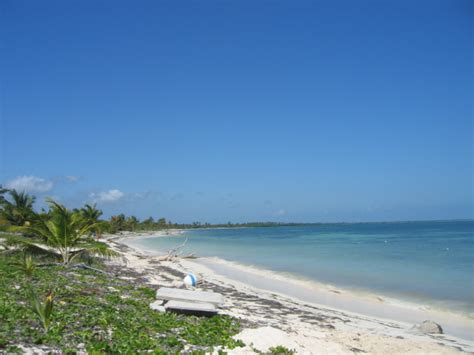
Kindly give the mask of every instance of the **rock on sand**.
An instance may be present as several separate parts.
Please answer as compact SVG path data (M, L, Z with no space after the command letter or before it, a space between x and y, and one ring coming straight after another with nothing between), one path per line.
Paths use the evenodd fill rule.
M415 325L412 329L414 329L426 334L443 334L443 330L441 326L435 322L430 320L426 320L420 324Z

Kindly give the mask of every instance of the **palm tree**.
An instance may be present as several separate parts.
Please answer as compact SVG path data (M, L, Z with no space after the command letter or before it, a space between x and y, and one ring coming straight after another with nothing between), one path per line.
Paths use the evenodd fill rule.
M98 239L100 235L103 228L103 223L98 219L102 216L103 212L100 210L96 208L96 203L92 206L88 204L87 203L84 207L79 210L77 210L82 216L86 221L86 222L90 224L95 225L96 226L90 230L95 233Z
M3 188L1 184L0 186L0 228L8 224L7 220L5 217L3 212L8 203L4 196L8 191L8 189Z
M112 231L112 233L117 231L121 231L125 229L125 226L126 218L124 214L118 214L120 215L112 216L110 219L110 224Z
M131 216L126 219L126 224L128 228L132 231L135 231L136 228L139 223L139 221L136 216Z
M95 223L99 222L99 218L102 216L103 212L100 210L96 208L96 203L92 206L88 204L87 204L82 208L80 209L81 213L85 219L86 219L92 223Z
M167 223L165 218L160 218L157 223L158 223L158 225L159 229L163 229L167 227Z
M9 190L2 187L2 185L0 185L0 207L3 207L6 202L7 204L7 201L4 196Z
M12 228L13 231L18 231L25 232L32 235L32 239L21 236L7 236L8 242L24 246L30 249L56 255L60 257L64 265L68 265L77 258L86 257L93 255L98 255L108 257L118 256L117 253L109 249L106 244L94 241L89 235L91 230L96 227L97 223L90 223L79 213L75 211L70 211L62 205L52 200L47 200L50 207L50 218L48 219L41 215L35 213L31 225L21 226Z
M150 217L148 218L142 222L143 229L148 230L153 229L155 222L153 218L154 217Z
M25 192L19 192L14 189L8 191L9 197L10 195L11 202L6 199L2 196L1 203L2 209L0 209L0 219L5 220L7 224L15 226L22 226L28 223L34 214L33 207L36 198L34 196L30 195ZM5 189L1 189L1 194L5 194Z
M33 209L33 203L35 202L36 198L37 197L28 194L24 191L20 192L14 189L10 190L9 191L11 196L14 201L15 206L20 207Z

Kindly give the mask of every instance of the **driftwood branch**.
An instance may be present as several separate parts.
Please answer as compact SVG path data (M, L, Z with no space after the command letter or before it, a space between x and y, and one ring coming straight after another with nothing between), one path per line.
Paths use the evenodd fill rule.
M188 238L186 238L183 243L174 248L170 250L169 250L167 254L158 258L159 261L171 261L175 259L180 257L184 258L188 257L194 254L191 254L187 256L181 256L183 252L183 250L182 250L185 246L188 240Z
M73 264L68 266L71 268L75 268L86 269L94 271L100 273L109 275L109 273L103 270L92 267L87 265L83 263L79 263L77 264ZM60 266L64 266L64 264L62 263L42 263L35 266L40 267L45 267Z
M197 259L197 257L194 253L190 253L190 254L182 256L181 258L190 259Z
M91 270L99 273L106 274L108 275L109 273L105 271L89 266L83 263L79 263L81 264L75 264L71 267L76 268L78 268Z

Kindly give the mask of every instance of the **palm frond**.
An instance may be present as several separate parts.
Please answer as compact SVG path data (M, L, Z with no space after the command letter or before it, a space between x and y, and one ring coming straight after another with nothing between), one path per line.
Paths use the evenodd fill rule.
M13 246L21 249L33 255L45 255L57 257L61 255L57 251L46 246L42 244L42 240L38 239L31 238L18 235L14 235L8 234L10 235L1 235L4 240L3 243L8 246Z
M13 226L10 230L16 232L28 233L33 236L31 238L21 237L12 238L12 242L23 244L23 247L36 248L49 251L54 250L56 255L60 255L65 265L69 264L72 260L86 254L100 256L109 258L118 256L119 254L109 249L107 245L103 243L94 242L90 237L91 233L98 231L103 224L103 222L86 219L80 211L70 211L64 206L51 199L47 199L50 209L47 215L42 215L34 213L30 224L19 226ZM88 207L92 210L92 205Z
M71 253L70 261L78 259L89 259L93 256L99 256L107 259L116 258L122 255L106 246L101 246L94 243L88 244L81 244L81 249L76 250Z

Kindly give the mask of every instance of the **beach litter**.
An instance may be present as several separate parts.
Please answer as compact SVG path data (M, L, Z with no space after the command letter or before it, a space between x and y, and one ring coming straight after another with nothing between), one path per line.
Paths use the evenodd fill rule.
M196 287L198 280L197 276L195 274L191 273L190 273L184 277L183 282L187 287Z
M163 312L163 308L167 311L184 314L188 314L210 316L218 313L218 306L224 303L224 299L222 295L214 292L200 291L193 291L175 288L161 287L156 294L157 301L149 305L151 309Z

